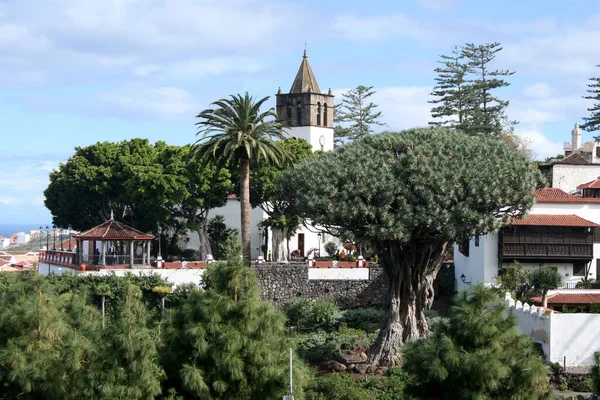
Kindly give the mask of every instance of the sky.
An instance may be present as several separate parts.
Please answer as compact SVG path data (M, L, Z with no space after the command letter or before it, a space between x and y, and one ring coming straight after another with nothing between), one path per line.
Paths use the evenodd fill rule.
M358 85L374 86L377 92L372 98L382 112L386 129L395 130L426 125L430 118L430 95L440 54L449 54L455 44L500 42L503 48L492 67L516 71L508 80L512 85L497 92L498 97L511 101L506 114L519 122L514 132L530 141L537 159L561 153L575 123L580 122L594 102L584 99L588 77L600 75L600 0L507 0L491 2L465 0L345 1L213 0L0 0L0 141L2 168L0 175L0 223L51 224L51 213L43 206L43 192L48 184L48 174L71 156L76 146L85 146L100 141L118 141L138 137L180 145L196 141L195 115L215 100L246 91L255 96L271 96L270 106L279 87L287 93L297 72L306 42L309 60L322 91L331 88L336 96ZM592 140L593 134L584 132L583 141Z

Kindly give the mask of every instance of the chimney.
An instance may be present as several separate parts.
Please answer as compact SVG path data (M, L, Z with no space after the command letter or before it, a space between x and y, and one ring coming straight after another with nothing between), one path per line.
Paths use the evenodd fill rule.
M581 132L578 123L576 123L574 128L572 131L572 147L571 149L573 153L581 147Z

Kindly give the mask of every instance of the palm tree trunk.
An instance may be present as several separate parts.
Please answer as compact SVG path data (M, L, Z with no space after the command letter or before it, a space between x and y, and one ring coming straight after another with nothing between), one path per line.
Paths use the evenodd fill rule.
M251 239L250 228L250 194L249 175L250 171L249 168L250 160L247 158L241 158L241 186L240 195L241 217L241 225L243 260L246 265L250 264Z

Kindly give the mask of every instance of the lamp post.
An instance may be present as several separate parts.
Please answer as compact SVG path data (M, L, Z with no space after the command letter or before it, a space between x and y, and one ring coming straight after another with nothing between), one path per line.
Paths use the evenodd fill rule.
M40 232L39 247L41 250L42 246L42 238L43 226L40 226L39 228Z
M159 226L157 230L158 234L158 257L162 258L161 255L161 240L162 228Z
M471 285L471 281L466 281L466 278L464 274L461 274L460 278L463 283L464 284L471 286L469 285Z
M71 250L71 240L72 230L72 226L70 223L68 226L69 242L69 247L68 249L70 253Z
M318 233L318 255L320 258L320 250L321 238L322 234L320 233Z
M56 227L57 229L56 225L54 225L52 226L53 230L53 250L56 250Z
M60 238L60 247L61 251L65 250L63 248L63 232L64 228L60 227L59 228L60 234L59 232Z
M45 230L47 246L46 244L46 250L49 250L49 227L50 229L49 225L46 225Z

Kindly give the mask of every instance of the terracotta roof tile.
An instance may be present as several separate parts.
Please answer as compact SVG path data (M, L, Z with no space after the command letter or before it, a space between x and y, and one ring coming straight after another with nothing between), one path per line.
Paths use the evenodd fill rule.
M509 224L515 226L555 226L578 227L600 227L600 225L582 218L576 215L565 215L543 214L531 214L524 218L512 220Z
M556 188L542 188L540 189L536 189L534 193L537 203L600 203L600 198L595 198L583 197L569 194L560 189Z
M598 178L594 180L583 184L578 186L577 188L580 189L600 189L600 177L598 177Z
M548 296L548 305L560 305L567 304L565 305L573 304L571 305L580 304L600 304L600 293L556 293ZM535 302L541 302L541 296L531 298Z
M574 165L587 165L591 164L586 158L582 156L578 153L574 153L570 155L552 163L553 164Z
M92 228L73 237L77 239L86 240L150 240L155 239L153 235L144 233L133 228L125 224L112 219L110 219L102 224Z

